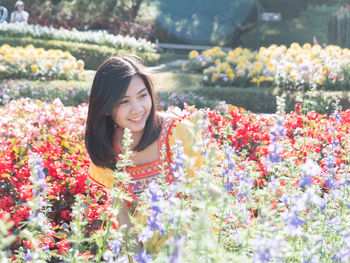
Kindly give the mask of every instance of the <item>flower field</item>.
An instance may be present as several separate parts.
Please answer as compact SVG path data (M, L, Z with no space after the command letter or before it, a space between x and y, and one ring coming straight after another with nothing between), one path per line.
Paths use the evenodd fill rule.
M51 103L23 99L9 102L0 111L0 218L0 257L3 262L224 262L347 262L350 258L350 176L350 111L337 111L330 116L308 111L306 104L297 105L295 111L288 114L257 115L230 105L222 106L220 110L200 109L188 107L183 111L176 109L167 109L191 117L201 131L206 131L204 141L194 146L194 150L202 149L203 145L212 145L202 152L206 165L196 170L196 177L187 177L189 169L194 169L192 160L185 156L181 144L175 145L174 168L174 182L170 185L164 183L162 177L141 196L139 205L131 218L135 219L133 227L119 226L116 217L122 206L121 200L133 201L126 188L117 187L109 191L101 189L87 180L89 161L83 141L87 104L76 107L65 107L58 99ZM114 176L126 187L130 179L121 168ZM125 145L130 144L130 134L125 134ZM141 240L144 249L137 251L137 244ZM122 163L127 164L128 151Z
M74 42L94 44L101 45L106 45L110 47L119 48L117 49L135 50L143 52L154 52L155 48L153 44L145 39L136 39L135 37L116 35L110 34L105 31L87 32L76 30L77 29L70 30L62 28L58 29L51 27L45 27L38 25L32 25L26 24L18 25L11 23L5 23L0 23L0 31L4 36L8 36L23 37L28 36L40 39L53 40L61 40Z
M78 60L68 52L64 52L61 50L45 50L41 48L36 48L32 45L28 45L27 47L12 47L6 44L0 47L0 79L19 78L48 80L57 79L77 79L81 80L85 78L84 63L82 60Z
M203 81L208 85L239 85L243 86L255 84L259 87L265 85L269 86L274 85L285 89L302 90L313 87L321 88L331 90L348 90L350 86L349 72L350 50L331 45L324 47L317 45L311 45L307 43L301 46L297 43L292 43L290 47L273 45L269 47L261 47L258 52L239 47L231 51L225 52L219 47L204 51L200 53L194 50L189 53L189 62L183 65L183 70L190 71L199 72L203 74Z

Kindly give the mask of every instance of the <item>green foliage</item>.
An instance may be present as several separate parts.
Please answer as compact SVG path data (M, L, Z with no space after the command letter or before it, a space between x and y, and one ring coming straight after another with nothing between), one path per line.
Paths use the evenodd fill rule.
M69 51L72 55L78 59L82 59L85 63L85 69L91 69L96 70L101 63L107 58L114 55L130 53L134 53L139 56L145 61L147 65L154 65L159 58L159 54L151 53L138 52L126 50L117 49L105 46L90 44L70 42L66 41L50 40L37 39L29 37L8 37L4 38L0 37L0 45L4 44L8 44L12 46L26 46L30 44L37 48L52 49L59 49L65 51Z
M300 21L311 34L316 37L317 40L320 44L327 43L327 38L328 22L331 17L335 12L337 8L332 6L322 5L319 6L313 5L312 6L308 6L306 10L301 13L300 17Z
M221 40L229 33L230 33L246 19L253 5L254 0L240 0L236 1L222 0L215 1L205 0L197 0L189 1L183 0L177 1L165 0L163 1L152 1L158 3L159 14L158 19L162 26L176 36L189 42L196 43L216 43Z
M350 11L347 6L341 6L333 15L329 20L328 25L328 42L334 44L344 47L350 47Z

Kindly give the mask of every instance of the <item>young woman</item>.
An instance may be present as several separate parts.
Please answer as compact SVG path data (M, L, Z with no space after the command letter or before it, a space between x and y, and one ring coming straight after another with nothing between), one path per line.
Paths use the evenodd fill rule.
M157 107L157 97L155 93L150 73L137 57L130 56L112 57L103 62L98 69L94 78L90 95L85 137L86 147L91 159L89 174L90 179L97 184L106 188L113 188L115 181L113 174L119 154L125 152L122 143L124 129L127 128L131 130L133 142L131 146L133 153L131 160L135 166L126 168L132 178L131 187L136 197L146 189L152 180L156 179L161 174L162 166L166 168L166 179L170 184L172 180L171 166L173 155L172 147L178 140L182 141L184 152L187 156L195 156L197 168L203 161L199 151L193 151L192 147L200 138L194 130L193 123L180 117L161 114ZM129 223L125 215L119 218L120 223ZM166 152L162 159L161 151L164 144ZM194 170L190 170L190 177L194 174Z

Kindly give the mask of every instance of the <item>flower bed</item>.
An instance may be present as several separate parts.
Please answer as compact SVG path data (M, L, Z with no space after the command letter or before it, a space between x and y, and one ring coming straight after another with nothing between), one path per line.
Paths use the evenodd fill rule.
M319 88L330 90L348 90L350 87L349 67L350 57L350 51L336 46L330 45L323 48L319 45L304 44L302 47L297 43L293 43L290 47L273 45L267 48L263 47L258 52L240 48L225 52L218 47L204 51L199 54L196 50L189 53L189 62L183 65L183 69L203 73L203 82L209 85L239 85L243 86L248 85L255 84L259 87L265 85L271 86L272 85L286 89L299 90L304 90L315 86Z
M82 60L77 60L68 51L64 52L60 50L45 50L41 48L36 49L33 45L29 45L25 48L21 47L12 47L5 44L0 47L0 75L1 79L17 78L38 79L44 80L57 79L79 79L81 80L85 78L84 63Z
M145 39L138 39L129 36L113 35L106 32L108 31L79 31L75 29L69 30L62 28L58 29L51 27L44 27L39 25L2 23L0 25L0 33L5 36L16 37L30 37L48 40L61 40L74 42L94 44L112 47L118 49L133 50L141 52L155 52L155 48L153 44Z
M151 258L156 262L192 262L195 256L199 261L226 262L233 258L240 262L264 262L273 260L282 262L309 261L347 262L349 258L349 210L350 111L341 111L329 116L311 112L302 113L303 105L297 105L296 111L286 115L257 115L232 106L221 107L221 112L189 108L179 114L201 117L198 125L208 132L205 143L217 145L202 154L209 165L196 173L196 179L186 177L187 158L181 153L181 145L176 146L174 170L175 182L171 185L154 183L141 198L144 209L139 210L149 218L145 221L128 230L136 235L126 238L125 227L118 228L117 223L111 215L118 213L121 204L118 200L127 198L127 192L118 188L106 192L86 181L89 162L83 143L84 126L87 108L85 104L78 107L65 107L57 100L51 104L21 100L10 102L0 112L1 141L0 162L0 213L3 225L0 242L0 256L20 260L59 260L70 261L74 259L96 262L118 260L125 263L131 256L138 262L151 262ZM166 241L155 248L151 237L167 233ZM143 242L145 249L139 253L135 252L135 237ZM116 173L119 180L127 185L129 179L122 173Z
M65 83L52 84L47 82L33 82L21 80L22 81L16 81L11 80L7 81L0 82L0 105L4 105L10 101L25 98L36 99L47 102L51 102L58 98L66 106L77 106L83 103L87 103L91 84L86 82L80 82L72 83L72 81Z

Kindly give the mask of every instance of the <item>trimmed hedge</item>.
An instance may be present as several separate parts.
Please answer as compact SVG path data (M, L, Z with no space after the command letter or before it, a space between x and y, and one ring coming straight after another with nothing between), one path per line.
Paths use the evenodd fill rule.
M158 91L161 103L164 108L173 105L183 107L183 101L190 105L195 105L199 108L209 107L214 108L221 101L237 106L256 113L275 113L277 108L276 101L276 97L286 93L285 101L286 105L285 112L293 111L298 98L306 98L305 93L289 91L283 91L282 89L262 88L253 87L249 88L229 87L220 87L216 88L202 87L200 89L177 93L165 91ZM4 104L10 100L15 100L20 98L27 97L44 101L52 101L57 97L66 105L72 105L76 106L82 103L87 103L91 85L91 81L84 82L80 81L56 81L46 82L22 80L0 81L0 105ZM330 114L335 110L334 105L335 97L339 98L339 104L344 110L350 108L350 92L316 91L312 99L316 104L310 109L322 113Z
M206 98L210 98L210 100L224 101L228 104L234 105L256 113L275 113L277 108L276 101L276 97L285 94L286 112L293 111L296 103L298 102L298 98L305 98L305 92L285 91L277 88L247 87L239 88L241 87L203 87L199 90L193 91L197 94ZM312 109L320 113L332 113L334 110L334 105L331 104L335 102L335 97L339 98L339 103L344 110L350 108L350 92L344 91L317 91L317 97L313 98L317 104Z
M12 100L17 100L21 98L27 98L36 99L47 102L51 102L57 98L59 98L65 106L76 106L83 103L87 103L88 101L91 85L89 82L77 81L74 80L70 81L66 81L62 80L42 82L38 81L29 81L24 79L22 80L14 80L4 81L0 82L0 105L3 105Z
M91 44L80 43L64 41L55 40L51 40L37 39L29 37L19 38L18 37L6 37L0 37L0 45L7 44L11 46L26 46L30 44L37 48L52 49L59 49L65 51L69 51L72 55L78 59L82 59L85 63L85 69L96 70L101 63L107 58L111 56L122 54L131 53L137 55L143 59L148 66L156 65L160 57L160 55L156 53L132 52L134 51L119 50L110 47Z

